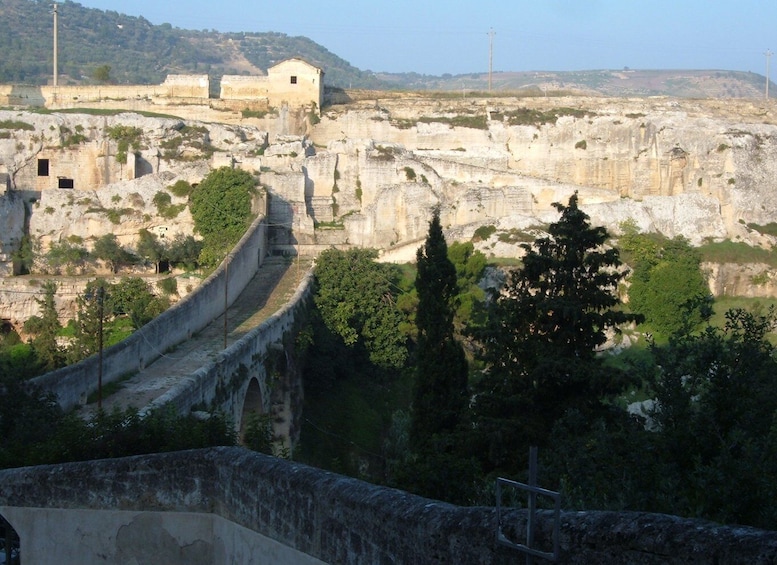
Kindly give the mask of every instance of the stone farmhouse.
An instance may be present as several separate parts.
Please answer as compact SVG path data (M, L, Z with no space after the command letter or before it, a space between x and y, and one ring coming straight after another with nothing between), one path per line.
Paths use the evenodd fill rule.
M316 109L320 109L324 94L323 81L324 72L319 68L299 58L293 58L282 62L268 69L267 76L224 75L221 80L220 99L225 100L267 99L270 106L279 106L285 103L291 106L307 106L313 104Z

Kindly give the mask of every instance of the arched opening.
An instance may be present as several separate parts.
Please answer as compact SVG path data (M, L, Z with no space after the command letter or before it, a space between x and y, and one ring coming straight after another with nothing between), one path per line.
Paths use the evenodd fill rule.
M265 426L265 420L263 398L261 388L258 379L254 377L250 381L246 393L241 414L239 440L241 444L246 445L254 449L261 451L263 449L257 449L263 442L263 429Z
M20 561L20 540L18 534L6 519L0 514L0 565L19 565Z

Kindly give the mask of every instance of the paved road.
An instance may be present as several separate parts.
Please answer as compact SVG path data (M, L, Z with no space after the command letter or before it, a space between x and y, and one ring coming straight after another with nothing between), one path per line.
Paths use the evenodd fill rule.
M215 319L204 329L170 351L162 353L160 357L142 371L121 382L121 387L113 394L102 399L102 408L109 412L115 409L123 410L131 406L141 409L163 394L183 377L187 376L217 356L224 348L224 315ZM267 259L257 273L227 312L227 345L234 343L284 305L292 296L310 265L310 261L290 263L288 259L271 257ZM93 402L80 409L84 417L91 417L97 411L97 403ZM154 344L148 343L149 349L154 349Z

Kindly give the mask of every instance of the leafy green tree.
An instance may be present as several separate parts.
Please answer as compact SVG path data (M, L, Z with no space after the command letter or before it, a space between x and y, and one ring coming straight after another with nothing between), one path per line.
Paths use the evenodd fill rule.
M406 364L407 350L404 337L398 330L402 317L396 305L394 290L399 274L394 266L376 263L377 254L376 250L354 249L346 251L332 249L322 252L317 261L315 303L327 328L341 337L347 346L365 348L372 362L379 366L399 368Z
M203 242L196 240L192 235L186 236L182 234L178 234L169 245L166 249L166 256L171 265L179 266L187 270L191 270L197 267L200 255L203 248Z
M21 238L19 249L12 254L12 259L14 263L14 267L18 272L18 274L29 274L33 266L35 257L35 247L32 236L25 235Z
M114 316L126 315L130 318L134 329L138 329L163 312L169 305L168 301L155 296L145 281L138 277L127 277L111 287L112 302L112 312Z
M110 233L102 236L95 241L92 253L95 258L105 261L109 264L113 273L116 273L121 266L134 263L136 259L133 255L119 245L117 238L114 234Z
M92 74L93 79L98 82L103 83L107 83L111 81L111 66L106 64L97 66Z
M68 241L61 241L63 242L52 244L46 255L46 264L53 269L54 273L60 273L64 266L68 272L74 268L78 268L82 267L89 256L88 252L83 246L72 243Z
M658 369L654 380L655 408L650 415L657 430L655 453L663 458L671 468L672 485L677 493L675 513L701 516L718 521L744 523L772 529L777 526L777 510L764 500L771 500L777 484L777 466L773 457L777 454L777 391L775 349L766 336L774 330L777 320L773 307L766 315L758 315L739 309L728 310L724 329L709 327L697 335L680 334L672 338L666 347L652 347Z
M670 336L679 332L687 332L696 328L711 314L709 289L701 269L701 256L681 236L671 240L661 239L645 234L627 228L619 243L632 260L634 268L629 289L629 301L631 309L644 315L646 321L664 336Z
M273 441L274 443L273 430L271 416L268 414L250 413L247 417L243 439L244 445L249 449L274 456Z
M459 326L469 325L471 327L482 324L483 320L477 315L482 311L480 307L485 299L485 293L478 285L485 271L487 264L487 259L482 252L475 250L473 242L453 242L448 249L448 257L455 267L459 290L455 299L456 309L456 319Z
M21 343L16 333L5 335L0 346L0 384L7 379L23 380L36 376L41 373L39 361L31 344L27 343ZM16 339L8 339L11 335Z
M41 286L44 292L42 298L35 297L35 301L41 309L41 315L30 317L24 324L25 331L34 335L33 344L34 353L41 364L44 371L51 371L61 366L64 362L64 355L62 349L57 342L57 336L61 328L54 300L56 294L57 286L54 281L47 281Z
M215 266L241 238L250 224L252 218L251 204L256 185L256 179L249 173L243 170L223 167L211 171L193 191L190 198L190 208L197 232L202 235L204 245L200 257L203 264Z
M154 264L155 268L155 273L159 273L160 269L160 264L164 259L166 254L166 250L159 240L157 236L148 230L144 228L138 231L138 241L136 249L137 255L143 259Z
M111 319L113 308L109 284L103 279L97 279L88 283L84 293L78 296L76 300L77 308L77 314L74 323L74 338L71 345L66 354L69 363L74 363L97 353L99 349L101 339L104 347L106 345L105 332L107 322Z
M577 194L573 194L567 206L555 204L562 217L548 227L549 236L536 240L533 245L523 244L526 253L521 267L511 272L504 288L495 296L486 328L481 336L486 367L478 385L475 405L478 430L489 468L523 470L528 445L544 445L554 424L570 407L592 417L605 411L605 400L622 391L628 382L623 373L605 368L595 354L596 348L605 343L607 330L618 330L622 324L637 321L639 317L618 310L617 286L624 276L617 249L604 247L609 235L604 228L591 226L587 215L579 209Z

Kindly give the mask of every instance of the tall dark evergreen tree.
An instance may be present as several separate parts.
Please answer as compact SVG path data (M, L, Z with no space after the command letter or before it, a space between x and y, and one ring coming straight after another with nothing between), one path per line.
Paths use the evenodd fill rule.
M601 413L604 399L623 390L627 382L623 373L604 369L594 350L606 341L606 331L639 318L615 309L618 304L617 286L626 274L621 268L618 249L604 247L608 234L604 228L591 226L587 215L578 208L578 199L575 193L566 205L554 204L561 214L560 219L549 227L549 236L523 246L526 251L522 267L512 272L505 287L495 298L483 337L484 357L487 368L479 384L476 405L479 432L488 448L487 459L492 467L522 469L528 445L543 445L555 422L571 407L591 416Z
M454 432L461 425L468 403L467 379L468 369L463 349L454 336L454 310L453 301L457 293L457 282L456 269L447 254L447 246L440 223L439 212L435 211L431 221L426 242L417 252L417 274L415 284L418 295L416 322L418 333L416 357L416 375L411 432L411 441L417 448L437 434Z
M429 497L457 503L469 503L476 465L466 451L468 433L465 424L468 420L468 367L464 352L454 335L454 300L457 294L457 282L456 269L447 254L447 247L440 224L439 212L435 210L425 244L417 253L417 275L415 283L418 296L416 323L418 331L413 409L410 424L410 456L400 480L401 486Z

